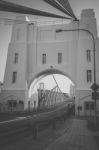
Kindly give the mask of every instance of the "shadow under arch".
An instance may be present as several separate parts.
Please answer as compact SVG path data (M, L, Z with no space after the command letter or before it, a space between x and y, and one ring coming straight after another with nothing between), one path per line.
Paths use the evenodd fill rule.
M48 75L55 74L60 74L66 76L68 78L76 85L76 84L69 75L65 72L58 69L52 68L48 69L47 69L40 72L36 74L30 82L28 87L30 87L27 89L30 89L31 85L35 79L38 79L36 83L35 84L40 80Z

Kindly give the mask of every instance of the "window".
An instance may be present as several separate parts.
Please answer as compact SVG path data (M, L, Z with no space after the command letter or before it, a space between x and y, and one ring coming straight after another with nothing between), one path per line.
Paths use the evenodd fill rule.
M85 102L85 109L87 110L91 110L89 111L94 110L95 107L94 102Z
M78 106L77 108L79 112L80 111L82 110L82 106Z
M58 64L61 64L62 62L62 53L58 53Z
M15 100L8 100L8 107L13 108L17 106L17 101Z
M39 89L44 89L44 83L40 83L39 85Z
M92 80L92 70L87 70L87 82L91 82Z
M89 63L91 60L91 50L88 49L86 52L86 58Z
M17 72L13 72L12 77L12 83L15 83L17 79Z
M91 104L91 110L95 110L94 109L95 106L93 101Z
M87 82L91 82L92 80L92 71L91 70L87 70Z
M88 110L89 110L90 106L89 108L89 103L85 103L85 109Z
M44 52L42 55L42 64L46 64L46 54Z
M17 64L18 62L18 58L19 54L17 53L15 53L14 63Z

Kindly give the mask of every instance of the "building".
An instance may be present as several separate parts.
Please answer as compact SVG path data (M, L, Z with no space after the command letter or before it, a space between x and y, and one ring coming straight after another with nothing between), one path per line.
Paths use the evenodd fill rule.
M94 83L93 66L93 41L91 35L87 32L82 31L68 32L63 32L57 33L56 30L59 29L67 29L65 30L74 29L87 29L93 33L95 39L96 51L96 72L97 84L99 84L99 59L98 61L99 55L99 39L97 33L97 25L93 9L86 9L82 10L81 17L79 21L72 21L68 24L64 23L48 25L43 25L41 26L34 23L28 23L24 22L26 18L22 16L15 18L23 20L23 24L14 24L13 26L11 40L9 44L7 60L5 73L4 80L4 88L2 92L2 102L5 98L7 102L10 95L16 96L17 98L22 100L24 104L24 110L28 109L28 103L29 99L28 96L28 92L34 79L53 73L58 73L67 76L73 82L75 86L76 114L78 114L78 106L80 106L80 114L82 115L89 114L90 110L88 109L90 104L94 105L92 99L90 86ZM92 110L91 114L93 114L94 106L92 106ZM98 104L97 105L97 109L99 109Z

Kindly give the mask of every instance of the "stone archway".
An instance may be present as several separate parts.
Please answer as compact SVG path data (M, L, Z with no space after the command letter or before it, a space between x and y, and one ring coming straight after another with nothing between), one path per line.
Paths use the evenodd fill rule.
M42 78L48 75L53 74L60 74L66 76L68 78L76 85L75 81L73 81L73 79L69 76L71 75L69 75L65 72L58 69L50 68L52 69L47 69L40 72L35 75L30 81L28 85L29 89L31 85L31 84L34 80L38 78L39 81L40 77Z
M30 82L28 91L29 95L29 100L33 102L31 104L33 105L34 102L32 100L37 98L37 93L33 93L33 90L36 88L34 88L36 84L37 86L37 82L38 82L44 78L45 77L49 75L55 74L59 74L64 76L69 79L70 79L71 82L75 85L75 84L68 74L60 70L52 68L48 69L42 71L38 73L32 78Z

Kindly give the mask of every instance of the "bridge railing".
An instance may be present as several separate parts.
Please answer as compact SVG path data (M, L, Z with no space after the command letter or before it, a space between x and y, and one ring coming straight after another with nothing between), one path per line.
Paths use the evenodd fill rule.
M38 135L39 131L49 127L49 126L53 128L51 129L55 129L57 124L57 122L61 122L62 123L64 122L66 118L68 118L69 115L72 109L73 108L69 108L67 104L65 106L64 104L54 110L44 113L35 114L30 116L25 117L25 118L10 122L11 123L0 124L0 131L1 135L0 136L4 137L4 141L6 138L6 137L10 137L7 135L12 135L10 134L16 135L16 133L22 134L20 133L26 130L29 130L29 132L32 132L34 140L35 139L39 136Z
M36 139L38 135L39 130L44 129L49 126L51 126L53 130L54 128L55 130L57 122L63 123L65 120L66 119L68 118L71 112L72 108L66 107L64 108L63 108L57 111L57 110L51 113L49 112L46 114L40 116L34 120L30 120L30 124L32 128L33 134L34 139Z
M57 128L56 127L57 122L64 122L67 117L69 117L70 113L71 115L72 109L74 107L69 107L71 106L69 105L74 106L70 104L74 104L74 101L69 99L68 100L68 101L63 102L59 104L59 106L54 109L56 110L49 111L45 113L39 114L36 116L35 117L35 118L30 119L30 126L32 127L33 135L34 139L36 139L38 135L39 130L43 129L44 127L44 129L49 126L52 126L53 129Z

